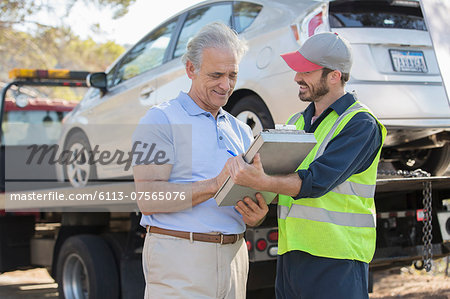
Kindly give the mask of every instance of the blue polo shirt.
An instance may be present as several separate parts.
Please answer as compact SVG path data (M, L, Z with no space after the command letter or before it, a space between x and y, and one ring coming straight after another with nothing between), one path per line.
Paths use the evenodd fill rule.
M322 156L312 162L306 170L299 170L298 174L302 182L301 190L295 199L306 198L316 198L322 196L334 188L348 179L351 175L362 172L370 166L376 156L381 144L381 132L377 122L369 113L363 112L357 114L351 119L337 136L335 136L327 146ZM313 103L308 106L303 114L305 122L305 131L309 133L313 133L326 116L333 110L340 115L355 102L354 95L347 93L328 107L311 125L311 120L315 113L315 107Z
M133 140L149 144L155 144L159 151L163 151L165 155L164 160L173 165L169 180L172 183L192 183L200 180L211 179L219 174L227 161L231 156L226 150L231 150L237 154L244 153L248 148L253 140L251 128L222 109L218 113L216 120L210 112L201 109L186 93L181 92L177 98L150 109L140 121L141 133L134 133ZM205 233L210 232L220 232L226 234L237 234L245 231L245 224L240 214L232 207L218 207L215 200L212 198L187 210L170 213L162 213L150 215L143 215L140 222L143 227L149 225L174 230ZM141 164L135 160L134 165ZM145 149L137 147L140 151Z

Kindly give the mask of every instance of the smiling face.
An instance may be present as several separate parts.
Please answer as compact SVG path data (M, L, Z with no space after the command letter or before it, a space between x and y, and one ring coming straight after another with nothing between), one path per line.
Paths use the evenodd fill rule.
M301 101L308 102L314 102L318 101L322 97L329 93L329 87L327 84L327 78L322 76L322 69L313 71L301 73L296 73L295 80L300 87L298 95Z
M186 69L188 76L192 81L191 89L188 94L196 103L202 109L211 113L216 117L219 109L225 105L233 91L237 79L238 69L238 62L234 53L229 50L213 48L208 48L203 50L202 57L202 61L200 69L196 72L195 68L191 62L187 60Z

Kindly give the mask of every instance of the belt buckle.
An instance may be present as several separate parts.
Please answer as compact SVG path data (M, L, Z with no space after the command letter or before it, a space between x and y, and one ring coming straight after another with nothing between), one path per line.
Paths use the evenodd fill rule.
M222 234L220 234L220 245L223 245L224 237L224 235Z

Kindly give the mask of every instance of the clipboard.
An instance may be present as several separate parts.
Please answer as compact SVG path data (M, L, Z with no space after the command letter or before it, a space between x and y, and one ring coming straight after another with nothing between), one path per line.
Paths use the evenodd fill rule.
M263 166L265 173L271 175L283 175L295 172L297 168L316 144L316 141L313 133L306 133L302 130L271 129L263 131L257 136L244 155L244 160L251 164L256 153L260 153L261 162ZM214 198L219 206L234 206L240 200L247 196L256 201L255 197L255 193L260 192L263 196L267 204L273 201L277 194L272 192L258 191L251 188L235 184L229 176L226 181L216 193Z

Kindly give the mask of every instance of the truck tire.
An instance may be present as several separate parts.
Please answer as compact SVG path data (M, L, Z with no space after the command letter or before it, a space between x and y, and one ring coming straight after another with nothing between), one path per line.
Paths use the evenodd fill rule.
M77 235L69 238L64 242L59 253L57 263L57 277L58 289L60 298L73 299L80 299L87 298L91 299L104 298L119 298L120 282L116 263L112 252L105 241L101 237L94 235Z
M396 169L399 169L411 171L417 169L421 169L426 171L434 175L443 175L449 167L450 163L450 144L446 143L443 147L424 150L420 150L413 153L415 158L408 158L406 155L403 160L394 162L393 165ZM412 166L408 166L407 162L411 159L415 162ZM414 156L411 153L410 156Z
M71 154L68 161L65 162L63 166L64 170L64 174L65 178L69 180L70 184L74 187L83 187L96 178L96 171L95 167L93 163L89 163L89 159L91 148L88 139L84 133L80 131L77 131L69 136L65 146L65 150L69 151Z
M267 107L259 97L255 95L250 95L242 98L231 108L230 113L251 127L254 137L264 129L274 128L274 122L270 113Z

